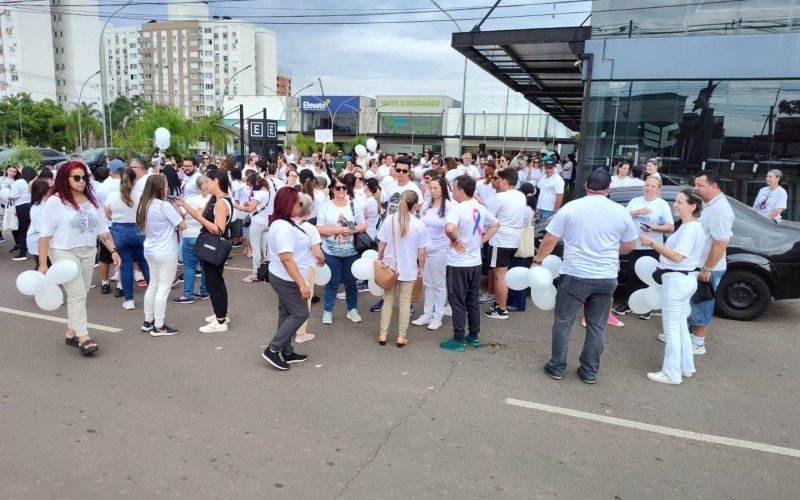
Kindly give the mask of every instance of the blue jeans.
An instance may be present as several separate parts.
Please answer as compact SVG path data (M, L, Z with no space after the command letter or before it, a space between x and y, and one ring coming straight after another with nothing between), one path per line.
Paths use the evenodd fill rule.
M555 214L556 212L551 210L547 210L541 209L540 212L540 218L543 219L544 219L551 216Z
M552 356L547 365L551 372L562 376L566 369L569 340L578 311L583 305L586 322L586 336L582 352L579 359L581 376L594 380L599 369L600 357L603 351L606 324L618 279L587 279L564 275L557 292L552 333Z
M691 302L691 314L689 315L688 322L689 326L706 327L710 325L713 316L715 304L715 299L710 300L697 303ZM713 290L716 291L725 272L726 271L711 271L710 282Z
M194 298L194 288L196 273L196 269L198 262L197 258L193 254L193 248L195 244L196 238L184 238L182 240L182 249L183 271L184 281L183 286L183 296L187 298ZM202 296L207 294L206 285L206 277L203 269L201 266L201 279L199 292Z
M346 294L346 305L348 310L357 308L357 300L358 294L355 277L352 275L351 266L358 258L357 254L346 257L339 257L330 255L326 253L325 256L326 263L331 271L331 279L325 287L324 296L324 311L329 312L333 311L340 282L344 282Z
M125 301L133 300L134 296L133 291L133 275L134 261L137 261L146 281L150 281L149 268L143 252L143 245L145 237L140 231L137 225L132 223L112 223L110 231L122 263L120 270L120 282L121 280Z
M526 310L526 306L527 298L530 292L530 287L523 290L513 290L509 289L508 293L507 306L514 306L516 310L521 312ZM526 259L519 257L512 257L509 269L517 267L529 267L526 262Z

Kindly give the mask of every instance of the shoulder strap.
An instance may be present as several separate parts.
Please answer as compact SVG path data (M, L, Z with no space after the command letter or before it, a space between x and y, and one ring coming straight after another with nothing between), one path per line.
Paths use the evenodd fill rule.
M393 258L394 267L398 268L394 270L399 273L399 268L397 256L397 251L396 247L397 243L397 234L395 230L395 222L397 214L396 213L392 215L392 236Z

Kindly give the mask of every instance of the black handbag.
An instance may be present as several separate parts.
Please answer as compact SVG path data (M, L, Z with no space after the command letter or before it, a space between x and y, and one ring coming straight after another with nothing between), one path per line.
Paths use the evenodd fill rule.
M257 280L264 282L269 282L269 262L264 260L257 269Z
M371 237L365 232L359 233L353 233L353 241L355 249L359 254L367 250L374 249L375 247L375 243ZM355 212L354 205L352 200L350 200L350 205L353 216L355 222Z
M711 283L703 281L698 280L697 285L696 291L691 298L691 303L698 303L714 299L715 295L714 291L711 285Z
M219 265L227 261L229 255L232 249L232 245L230 241L222 236L213 234L206 231L201 231L197 238L193 248L192 254L197 258L213 265Z

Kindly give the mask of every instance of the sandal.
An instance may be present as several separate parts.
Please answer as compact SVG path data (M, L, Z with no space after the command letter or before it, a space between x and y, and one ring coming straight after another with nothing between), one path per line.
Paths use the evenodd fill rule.
M79 346L77 335L70 338L69 337L65 338L65 344L69 346L78 348Z
M379 333L379 339L378 337L379 345L383 345L382 346L386 344L386 342L388 334L386 333Z
M79 345L79 349L82 355L86 356L95 352L99 350L99 348L95 341L91 339L87 339Z
M396 344L398 348L401 348L408 344L408 340L407 337L398 337L396 341Z

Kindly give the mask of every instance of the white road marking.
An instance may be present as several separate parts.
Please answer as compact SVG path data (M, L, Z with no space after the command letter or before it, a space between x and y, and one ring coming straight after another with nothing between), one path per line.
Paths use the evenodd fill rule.
M689 431L601 415L554 406L510 398L506 398L505 403L511 405L537 410L549 413L563 415L593 421L680 438L720 445L731 446L746 449L800 458L800 450L761 443Z
M0 308L0 312L18 315L26 317L40 319L59 323L68 324L68 319L62 318L24 311L1 307ZM122 329L89 323L86 324L89 329L114 333L122 331Z

